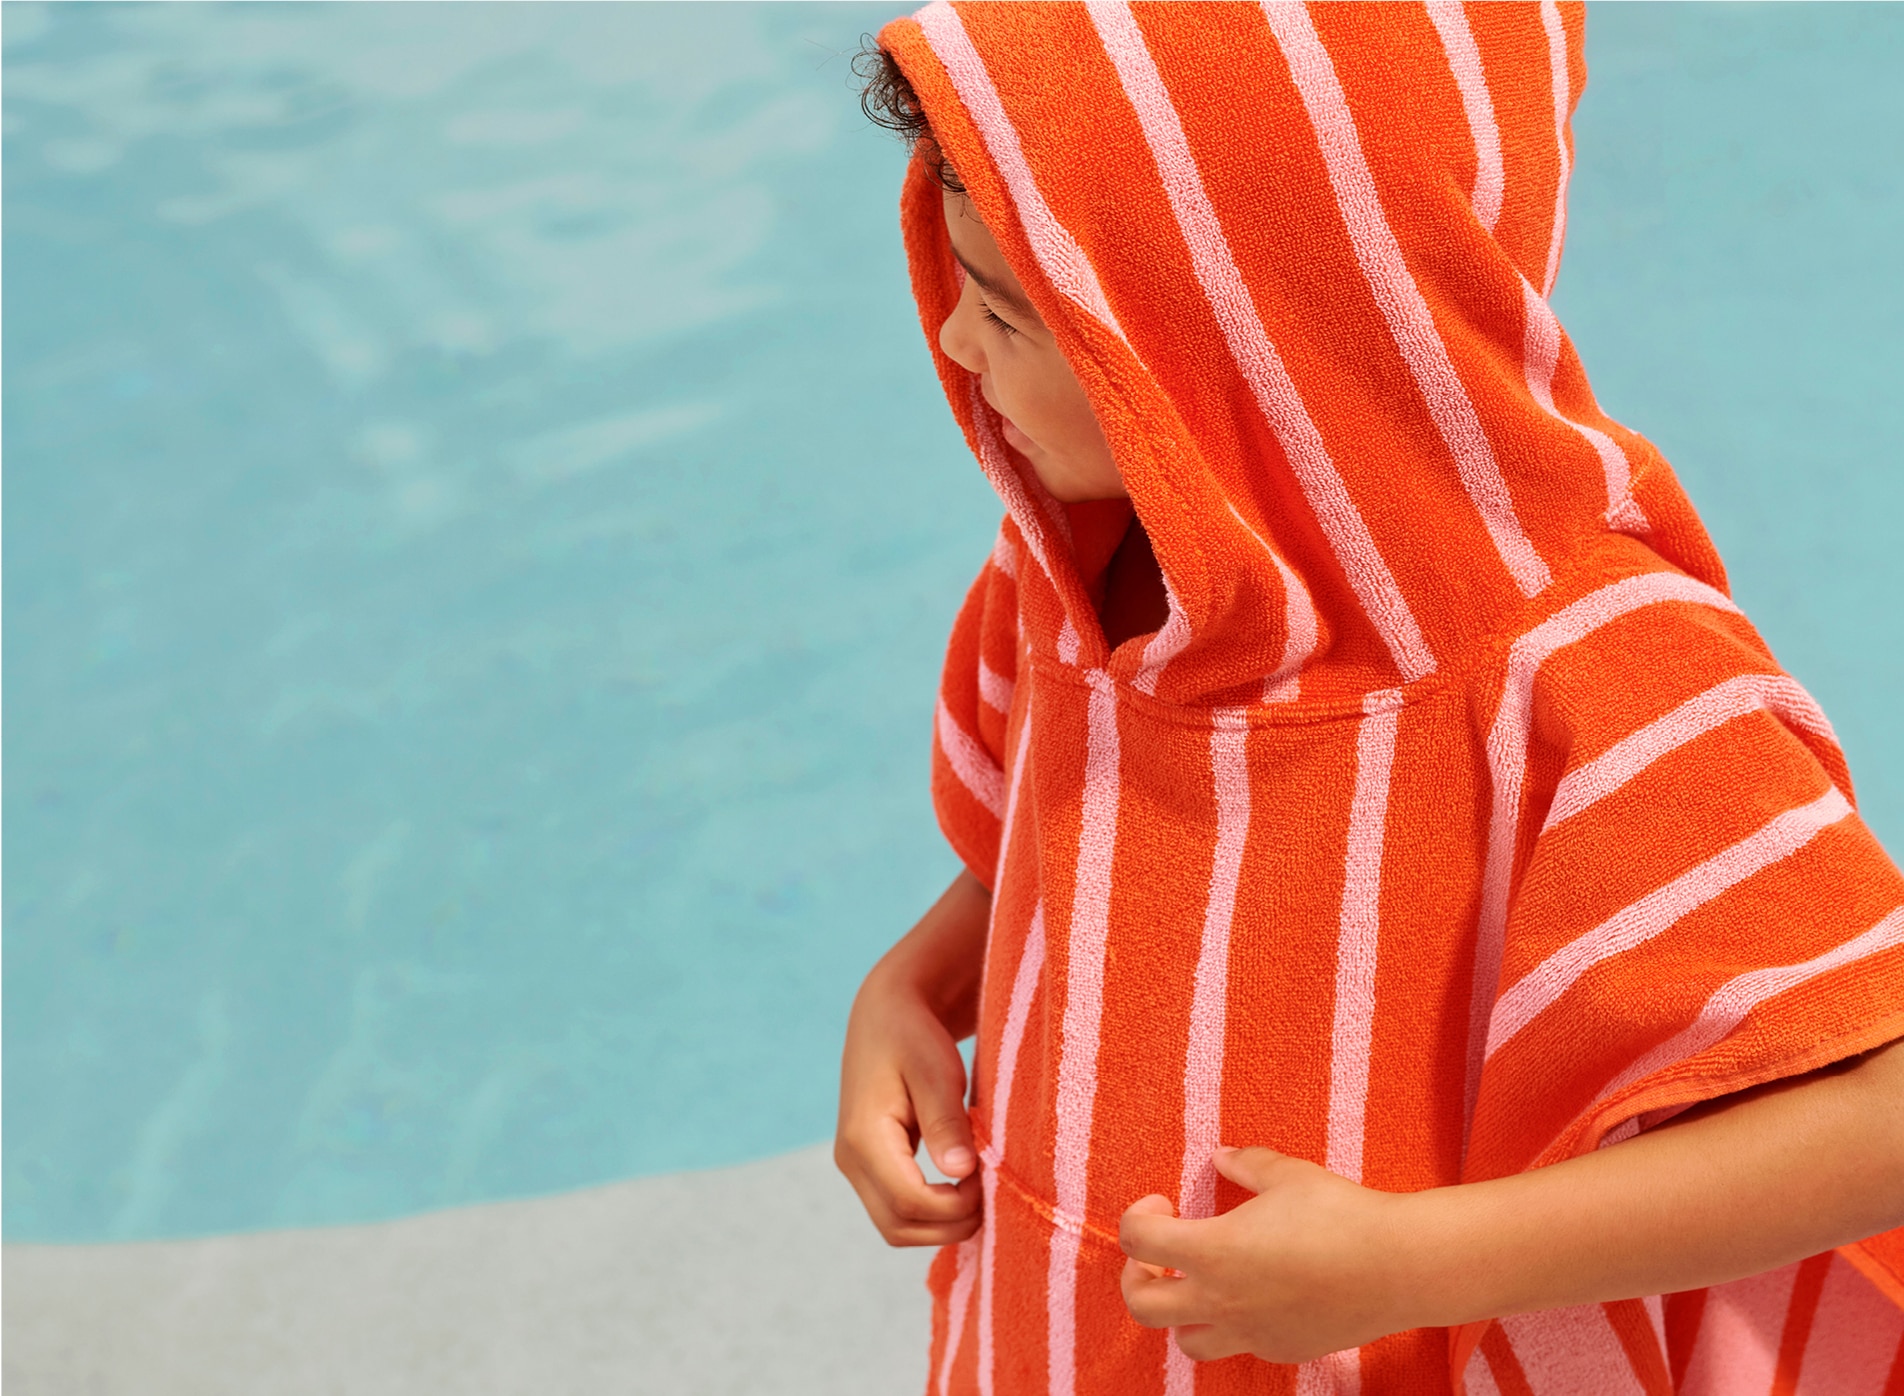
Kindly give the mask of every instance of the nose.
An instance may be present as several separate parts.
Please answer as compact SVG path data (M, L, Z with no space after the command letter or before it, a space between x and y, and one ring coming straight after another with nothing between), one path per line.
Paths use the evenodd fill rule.
M961 294L952 312L941 326L938 337L940 349L956 363L970 372L981 376L987 368L978 321L978 300L975 288L970 278L964 278Z

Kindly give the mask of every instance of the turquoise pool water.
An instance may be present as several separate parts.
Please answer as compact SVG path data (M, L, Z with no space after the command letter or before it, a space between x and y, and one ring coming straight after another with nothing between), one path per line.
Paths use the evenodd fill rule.
M893 206L900 152L859 120L841 54L900 5L29 7L5 7L5 1229L10 1240L138 1237L350 1220L758 1156L829 1132L837 1036L857 977L951 873L923 791L932 684L945 629L997 515L940 402L904 287ZM1904 10L1892 7L1596 7L1568 263L1557 300L1611 409L1662 443L1714 526L1743 600L1846 736L1871 822L1904 847L1904 742L1892 721L1904 671L1898 240L1904 233Z

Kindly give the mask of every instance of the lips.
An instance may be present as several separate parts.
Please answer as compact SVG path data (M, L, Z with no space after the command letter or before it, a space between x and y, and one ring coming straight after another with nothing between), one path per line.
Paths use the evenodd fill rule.
M981 396L988 406L999 415L1001 426L1001 433L1008 444L1022 454L1034 449L1034 444L998 406L992 396L989 381L982 375L979 382Z

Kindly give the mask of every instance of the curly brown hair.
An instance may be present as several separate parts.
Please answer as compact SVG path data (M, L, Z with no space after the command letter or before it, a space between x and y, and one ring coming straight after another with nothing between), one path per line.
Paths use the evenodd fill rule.
M868 120L903 137L909 149L919 152L933 178L949 193L962 194L967 191L937 141L915 89L892 55L869 36L863 36L861 50L852 61L853 72L862 80L861 107Z

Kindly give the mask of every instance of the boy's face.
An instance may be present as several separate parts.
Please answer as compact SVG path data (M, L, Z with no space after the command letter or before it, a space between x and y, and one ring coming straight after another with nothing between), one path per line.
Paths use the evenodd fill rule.
M1052 496L1065 503L1128 497L1109 448L1084 391L980 217L964 195L946 193L943 206L954 252L967 273L958 304L940 331L939 342L947 357L978 376L984 398L1004 419L1003 433L1009 444L1025 458Z

